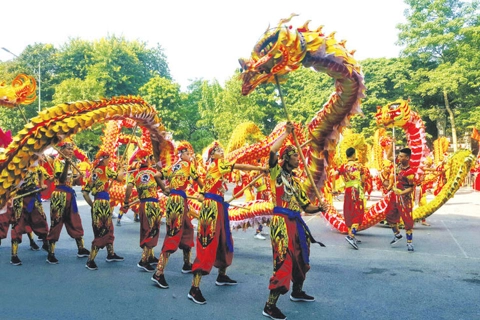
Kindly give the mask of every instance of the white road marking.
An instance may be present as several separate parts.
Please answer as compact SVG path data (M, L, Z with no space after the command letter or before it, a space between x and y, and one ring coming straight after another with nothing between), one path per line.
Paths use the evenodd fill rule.
M465 251L461 246L454 236L453 235L452 233L445 223L444 220L441 220L442 224L443 224L454 241L460 249L466 258L470 258L469 257Z

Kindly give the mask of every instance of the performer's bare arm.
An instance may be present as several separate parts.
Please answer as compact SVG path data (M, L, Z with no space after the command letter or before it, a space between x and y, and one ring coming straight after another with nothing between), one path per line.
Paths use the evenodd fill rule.
M198 178L194 180L197 184L199 186L199 190L203 190L204 186L204 184L203 180L199 177Z
M166 186L162 179L163 175L161 173L157 173L154 177L157 184L161 189L164 194L168 196L170 193L170 188Z
M332 168L329 173L330 173L330 174L332 178L336 178L339 174L339 171Z
M388 149L387 151L386 158L392 162L392 163L396 162L394 160L394 153L393 146L394 148L394 144L392 141L392 143Z
M414 189L414 187L410 187L403 190L399 190L401 189L394 188L394 191L396 195L403 195L411 193Z
M325 208L322 208L318 206L315 206L309 203L307 206L303 207L303 211L308 214L312 214L320 212L325 210Z
M120 170L118 172L117 176L115 180L118 182L123 182L125 180L125 176L126 172L125 168L120 168Z
M390 190L391 190L394 184L394 175L392 174L391 173L388 177L388 181L389 183L387 187L388 192Z
M39 187L43 190L47 189L47 184L46 186L44 177L43 172L39 171L41 172L38 172L39 183Z
M290 134L293 130L293 125L289 122L287 122L285 129L285 131L270 148L269 165L271 167L272 167L277 163L278 159L277 152L279 151L285 140Z
M124 204L128 205L130 197L132 193L133 188L133 184L132 183L128 183L126 189L125 195Z
M59 178L59 182L63 184L64 183L66 182L68 174L69 167L71 163L72 162L68 159L65 159L65 161L64 165L63 170Z
M89 194L89 192L83 190L82 193L83 196L88 205L91 207L93 206L93 202Z

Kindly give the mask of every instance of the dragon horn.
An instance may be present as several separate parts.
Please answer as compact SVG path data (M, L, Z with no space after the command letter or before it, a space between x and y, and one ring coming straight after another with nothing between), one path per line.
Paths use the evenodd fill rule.
M293 17L298 16L300 15L293 13L292 13L289 18L285 19L281 19L279 22L279 25L283 25L282 24L290 22Z
M239 58L238 61L241 66L243 70L247 70L247 59L243 58Z
M300 29L305 30L305 32L309 30L309 27L308 26L311 21L312 20L307 20L304 24Z
M270 23L267 28L264 33L267 33L270 29Z

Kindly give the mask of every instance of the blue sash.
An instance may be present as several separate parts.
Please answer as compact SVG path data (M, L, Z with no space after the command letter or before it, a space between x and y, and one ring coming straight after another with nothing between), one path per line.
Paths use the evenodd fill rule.
M308 227L298 211L294 211L286 208L280 207L274 207L273 212L279 214L286 215L290 219L294 219L296 222L297 230L299 237L303 259L306 264L309 264L309 258L307 242L307 235L311 243L317 243L321 246L325 246L324 244L315 240L312 235Z
M94 195L94 200L108 200L106 201L110 200L110 197L108 192L106 191L102 191L97 193Z
M71 194L72 196L71 200L73 208L74 214L78 214L78 208L76 198L76 193L74 189L68 186L64 185L57 185L56 188L57 189Z
M211 193L205 193L204 196L205 199L210 199L222 204L223 205L225 228L226 233L227 245L229 252L234 252L230 227L229 217L228 213L229 203L225 202L223 197L219 195Z
M34 207L36 201L41 202L40 192L36 192L36 193L31 195L32 197L32 198L27 205L26 211L29 213L31 213L33 211Z
M140 199L140 201L141 203L152 202L158 203L159 202L158 199L154 198L146 198L144 199Z
M171 189L169 194L178 195L184 198L185 199L187 199L187 195L186 195L185 191L177 189Z

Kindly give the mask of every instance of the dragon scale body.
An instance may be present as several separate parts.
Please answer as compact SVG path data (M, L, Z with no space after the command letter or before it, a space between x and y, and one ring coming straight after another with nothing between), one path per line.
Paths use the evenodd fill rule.
M329 100L315 116L308 125L308 139L311 139L308 157L308 166L317 188L321 188L325 179L325 161L326 151L334 151L343 128L349 124L349 119L352 115L360 113L360 101L364 96L365 87L360 67L351 53L346 50L344 41L338 43L333 34L326 36L321 32L321 28L310 30L307 22L300 28L295 29L282 25L291 19L293 15L288 19L282 20L276 29L268 30L264 36L255 47L249 60L241 59L243 87L242 85L242 94L248 94L261 83L284 81L288 73L302 66L315 69L317 71L326 73L335 80L335 91L331 96ZM314 187L309 180L306 184L309 197L314 198Z
M255 46L250 59L240 59L242 70L242 92L245 96L254 90L261 83L277 83L285 80L288 73L297 69L302 65L326 73L335 80L335 91L327 102L308 125L308 139L312 140L309 146L307 168L312 174L315 185L320 188L325 180L325 167L329 152L334 151L344 127L348 125L350 116L361 113L360 102L364 95L364 79L359 66L351 54L345 48L345 42L337 42L332 35L326 36L319 29L312 31L308 29L308 22L302 27L295 30L282 25L291 19L293 15L288 19L282 20L276 28L267 31ZM421 175L420 164L428 154L423 123L418 115L405 104L400 108L393 103L377 113L377 121L385 127L398 126L405 130L409 146L412 150L411 165ZM413 210L415 219L431 214L436 210L458 190L460 180L466 173L466 169L471 163L471 157L464 154L454 155L453 159L457 159L457 169L451 176L455 178L449 180L440 194L444 199L435 199L426 205ZM359 229L366 229L385 219L390 193L369 208ZM323 215L332 227L343 233L348 232L342 215L335 208L330 203ZM313 186L307 180L309 198L314 199ZM270 214L267 211L261 214Z
M163 134L164 128L154 108L138 97L114 97L97 101L83 101L58 105L40 112L38 116L31 119L29 123L14 137L12 141L0 155L0 208L5 205L9 196L21 182L25 175L28 168L32 166L46 148L59 142L66 137L73 135L84 129L89 128L95 123L111 120L130 118L150 131L154 154L157 158L161 158L163 152L170 152L168 143Z
M361 113L360 102L364 95L365 88L362 73L358 64L351 53L346 50L344 41L338 42L334 37L334 33L327 36L322 33L320 27L316 30L309 30L307 21L301 28L294 29L283 25L291 19L293 15L288 19L281 20L277 27L266 32L262 38L255 46L250 58L239 60L242 67L242 93L246 95L253 91L259 84L268 82L273 83L285 81L288 73L297 69L302 66L312 68L317 71L326 73L335 80L335 91L331 96L329 100L307 125L308 137L311 141L308 148L307 161L308 169L311 173L316 187L321 188L326 178L325 168L329 150L334 152L343 128L348 125L351 116ZM307 182L307 191L310 198L314 198L314 186ZM328 211L334 210L332 205Z

